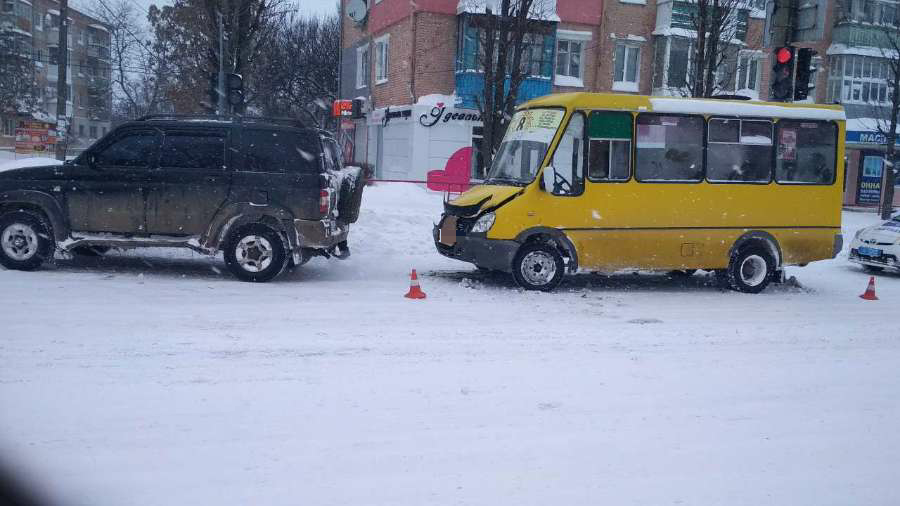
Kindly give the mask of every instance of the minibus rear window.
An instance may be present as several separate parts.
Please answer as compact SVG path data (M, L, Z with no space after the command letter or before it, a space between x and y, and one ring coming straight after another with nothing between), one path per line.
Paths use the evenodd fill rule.
M776 138L777 142L776 159L776 181L785 184L832 184L835 180L837 129L834 122L802 120L785 120L776 122Z
M635 169L636 178L643 182L697 182L703 178L704 117L696 116L643 113L637 116L636 154Z

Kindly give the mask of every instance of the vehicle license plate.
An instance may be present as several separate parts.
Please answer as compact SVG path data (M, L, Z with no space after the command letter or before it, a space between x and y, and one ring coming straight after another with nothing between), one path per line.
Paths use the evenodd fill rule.
M865 247L859 247L858 250L860 256L875 257L880 257L882 254L882 250L873 248Z

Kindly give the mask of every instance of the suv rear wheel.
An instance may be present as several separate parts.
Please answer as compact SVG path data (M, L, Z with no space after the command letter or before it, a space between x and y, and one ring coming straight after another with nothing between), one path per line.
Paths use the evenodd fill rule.
M28 212L16 211L0 216L0 264L9 269L29 271L39 268L46 259L52 256L54 248L54 244L49 227L40 216Z
M278 232L267 226L259 223L255 223L240 227L229 235L223 248L225 261L230 271L239 279L250 282L266 282L276 277L284 269L287 259L287 255L283 240Z

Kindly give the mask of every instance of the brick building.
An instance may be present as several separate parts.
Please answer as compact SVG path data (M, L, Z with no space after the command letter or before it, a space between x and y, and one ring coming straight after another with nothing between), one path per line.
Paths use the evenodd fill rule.
M36 81L34 95L38 98L35 110L0 111L0 147L11 148L15 143L15 129L24 121L37 120L55 124L57 101L59 22L59 4L54 0L0 0L0 28L5 36L15 37L16 57L31 59L28 66ZM111 93L110 89L110 35L108 29L99 21L70 7L68 13L68 58L66 114L71 126L69 147L83 147L106 133L110 126Z
M471 20L480 14L474 0L416 0L341 0L342 38L341 98L366 98L369 110L366 119L343 123L354 162L373 164L380 178L422 180L428 170L440 169L457 149L480 144L480 125L475 101L484 85L476 56L479 38ZM691 44L695 37L690 21L696 5L689 0L556 0L546 12L549 32L529 38L528 65L529 75L519 90L520 101L554 92L587 91L683 96L691 70ZM732 93L767 100L771 45L766 46L766 0L747 0L735 13L734 31L727 58L716 77L718 93ZM817 71L813 78L817 85L808 101L825 101L825 74ZM806 35L823 56L829 46L820 42L824 35L814 30ZM476 156L471 174L477 178L483 174ZM818 57L813 63L820 68L824 60ZM826 11L817 9L814 16L822 16ZM827 27L824 20L816 26Z

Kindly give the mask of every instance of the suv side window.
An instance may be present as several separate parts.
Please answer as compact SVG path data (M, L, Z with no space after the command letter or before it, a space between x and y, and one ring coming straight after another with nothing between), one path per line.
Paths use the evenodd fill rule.
M320 168L319 156L322 150L317 134L310 132L300 132L281 130L272 130L247 128L243 131L242 140L242 151L245 159L243 170L251 172L286 173L320 173Z
M100 166L145 168L154 165L158 152L158 136L156 132L151 130L137 130L130 131L119 137L111 143L93 154L95 163Z
M223 170L225 163L225 134L221 131L185 131L179 132L166 132L163 141L161 151L160 167L169 168L175 168L217 170Z
M341 155L336 142L332 139L326 138L322 140L325 148L326 156L326 160L330 160L333 169L340 170L343 166Z

